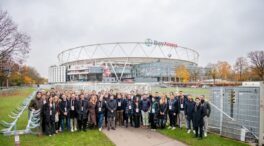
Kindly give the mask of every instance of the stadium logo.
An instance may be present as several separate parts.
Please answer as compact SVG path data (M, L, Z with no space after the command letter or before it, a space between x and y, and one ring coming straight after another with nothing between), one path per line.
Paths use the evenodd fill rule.
M149 38L145 40L145 45L149 47L152 46L153 43L151 39L150 40Z
M162 42L154 40L148 38L148 39L145 40L145 45L149 47L153 45L163 46L176 47L177 47L177 44L174 43Z

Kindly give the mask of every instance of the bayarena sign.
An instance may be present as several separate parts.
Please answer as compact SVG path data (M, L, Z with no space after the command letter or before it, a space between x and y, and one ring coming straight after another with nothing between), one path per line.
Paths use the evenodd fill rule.
M162 42L155 40L153 40L149 38L145 40L145 45L149 47L153 45L162 46L163 46L176 47L174 48L178 47L177 44L173 43L166 42Z

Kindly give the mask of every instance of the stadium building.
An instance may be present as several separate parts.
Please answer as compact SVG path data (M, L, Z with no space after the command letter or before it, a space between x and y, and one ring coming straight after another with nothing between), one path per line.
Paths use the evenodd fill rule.
M180 65L184 65L188 69L194 69L198 67L197 64L199 57L199 53L192 49L180 46L174 43L162 42L149 39L144 42L122 42L108 43L94 44L72 48L62 51L58 55L59 66L49 66L49 83L76 82L153 82L176 81L175 74L176 68Z

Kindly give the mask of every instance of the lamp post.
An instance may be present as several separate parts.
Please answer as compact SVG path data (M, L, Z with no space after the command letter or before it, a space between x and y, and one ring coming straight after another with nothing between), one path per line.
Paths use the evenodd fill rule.
M167 73L168 77L168 81L171 82L171 74L169 68L169 64L167 67L168 71L167 69L168 75ZM172 56L171 54L168 54L169 62Z

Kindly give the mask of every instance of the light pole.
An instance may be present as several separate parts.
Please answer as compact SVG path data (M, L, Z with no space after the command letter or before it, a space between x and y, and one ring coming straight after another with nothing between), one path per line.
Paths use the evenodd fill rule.
M167 69L168 75L167 73L168 77L168 81L171 82L171 74L169 69L169 65L168 64ZM170 54L168 54L169 61L171 61L171 59L172 55Z

